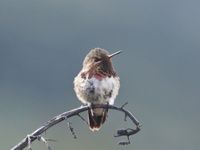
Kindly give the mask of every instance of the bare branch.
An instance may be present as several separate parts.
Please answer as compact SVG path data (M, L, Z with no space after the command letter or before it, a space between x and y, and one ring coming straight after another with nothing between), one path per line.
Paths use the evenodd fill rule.
M75 116L79 116L80 118L80 113L84 112L90 109L90 106L83 106L76 108L58 115L53 118L47 122L42 126L37 129L26 137L11 149L12 150L21 150L28 146L28 149L31 150L30 144L37 139L50 128L55 125L69 118ZM117 131L117 135L114 137L125 136L129 137L128 136L136 134L139 130L140 131L139 121L136 119L132 113L128 111L123 108L125 106L119 107L118 107L111 105L106 104L103 104L99 105L94 105L91 107L96 108L100 108L111 109L123 112L126 116L130 118L130 119L134 124L134 129L128 130L130 129L121 129Z

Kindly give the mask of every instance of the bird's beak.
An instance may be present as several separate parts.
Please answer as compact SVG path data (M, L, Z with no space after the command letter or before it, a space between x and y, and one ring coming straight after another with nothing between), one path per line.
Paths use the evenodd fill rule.
M108 55L109 58L111 58L116 55L120 54L122 51L118 51L112 54Z

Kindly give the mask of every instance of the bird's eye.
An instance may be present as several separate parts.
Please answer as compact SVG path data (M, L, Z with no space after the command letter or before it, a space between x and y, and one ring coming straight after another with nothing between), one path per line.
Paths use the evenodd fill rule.
M101 60L98 58L94 58L94 62L97 62Z

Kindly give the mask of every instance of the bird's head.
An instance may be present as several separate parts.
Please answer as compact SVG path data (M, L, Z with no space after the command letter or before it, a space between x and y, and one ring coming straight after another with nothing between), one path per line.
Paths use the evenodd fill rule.
M95 48L91 50L90 51L86 56L83 62L83 68L86 70L94 69L97 70L106 71L104 72L109 71L113 71L113 68L111 58L113 58L113 56L117 56L116 55L121 53L121 51L116 52L112 54L110 54L104 49L99 48Z

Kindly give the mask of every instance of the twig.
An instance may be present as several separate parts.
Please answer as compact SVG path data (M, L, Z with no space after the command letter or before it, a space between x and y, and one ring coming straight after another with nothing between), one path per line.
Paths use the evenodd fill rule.
M74 139L77 139L77 137L74 131L74 128L72 127L70 122L68 122L68 127L70 131L73 136Z
M32 150L31 147L31 136L29 135L27 135L28 146L28 150Z
M49 150L51 150L51 148L48 143L46 139L44 137L40 136L38 136L38 140L43 142L46 146L48 149Z
M83 118L79 113L78 115L81 119L83 121L88 125L90 124L84 119L86 118Z
M123 109L128 103L129 102L125 102L121 107Z
M69 118L80 114L81 113L86 111L90 109L90 106L83 106L76 108L58 115L53 118L47 122L42 126L37 129L26 137L16 145L10 150L21 150L28 146L28 149L31 150L30 144L34 141L46 131L53 126L63 121L67 118ZM130 120L135 124L133 125L137 127L136 128L129 132L128 130L124 130L124 132L118 130L117 135L117 137L122 136L128 136L136 134L140 129L138 120L136 119L132 113L124 109L122 108L124 107L117 107L112 105L102 104L100 105L93 105L93 108L99 108L112 109L120 111L126 114L126 116L130 118ZM128 132L125 132L126 131Z

